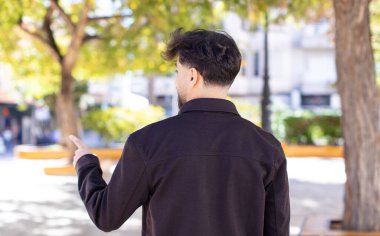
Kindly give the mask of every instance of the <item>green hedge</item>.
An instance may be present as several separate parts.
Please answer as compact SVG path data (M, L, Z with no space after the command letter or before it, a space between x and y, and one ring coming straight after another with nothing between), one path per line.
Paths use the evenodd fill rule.
M332 145L340 145L342 142L342 134L340 120L340 116L334 115L311 115L307 116L290 116L286 117L283 121L285 137L284 138L287 143L294 144L308 144L315 145L319 144Z
M113 141L124 142L128 135L141 128L151 123L164 119L164 109L159 106L149 106L148 108L134 111L125 108L115 107L110 107L106 109L95 108L89 111L88 113L81 117L81 122L85 130L92 130L98 133L107 144Z

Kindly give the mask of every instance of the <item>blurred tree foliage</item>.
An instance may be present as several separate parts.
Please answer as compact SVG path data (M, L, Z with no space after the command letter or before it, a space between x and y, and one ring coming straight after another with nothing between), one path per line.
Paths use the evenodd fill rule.
M242 117L250 121L258 126L261 126L260 115L260 106L257 104L254 105L250 102L241 100L238 98L233 98L229 96L227 96L227 100L228 100L232 101L235 105L238 111L241 116Z
M174 67L161 59L160 53L165 47L165 43L170 34L175 28L183 26L188 29L199 27L220 28L223 15L222 9L210 1L163 0L153 1L139 1L135 0L123 1L112 0L102 1L86 1L91 5L85 30L86 34L80 46L78 58L73 69L73 77L77 80L92 80L109 78L113 75L123 73L128 70L141 70L147 73L163 74L171 72ZM58 50L64 56L70 46L70 41L73 37L72 24L77 24L85 1L29 0L12 1L0 0L0 60L12 66L14 72L12 76L20 86L24 85L24 92L29 96L41 98L47 94L57 93L60 87L61 67L52 54L47 43L50 36L42 28L46 14L53 2L57 2L58 7L54 7L50 27ZM23 28L30 30L28 34ZM36 34L40 34L41 38Z
M175 67L160 59L160 53L165 47L165 42L174 29L184 25L188 28L202 27L215 28L219 26L219 20L222 15L213 1L199 0L195 1L181 0L163 0L153 1L145 0L141 1L133 0L124 1L120 0L85 0L81 1L57 0L26 0L12 1L0 0L0 61L7 63L13 67L13 77L20 88L30 97L44 98L46 95L53 94L54 105L57 123L61 132L61 143L73 152L75 148L67 138L69 134L79 135L74 93L75 81L82 80L90 80L108 78L116 74L124 73L128 70L141 70L148 74L167 73Z
M93 109L87 113L81 118L81 122L85 130L92 130L96 132L104 139L105 143L109 143L113 141L124 142L127 136L137 130L149 124L160 120L165 118L164 113L164 109L159 106L150 106L146 108L138 110L131 110L126 108L114 107L110 107L106 109L101 109L99 108Z
M277 23L282 22L285 20L296 21L313 22L325 18L332 18L333 14L332 1L308 0L224 0L227 9L237 13L245 19L247 19L251 24L251 29L253 29L260 25L264 24L265 13L270 12L270 23Z
M290 144L299 144L322 145L342 145L343 140L342 139L341 116L340 112L328 111L321 111L315 112L316 111L295 110L295 111L279 109L274 112L272 117L273 121L273 127L274 135L281 140Z
M319 115L307 114L303 116L290 116L284 119L285 137L285 142L292 144L303 144L316 145L320 144L325 145L342 145L342 132L340 120L340 116L332 115Z

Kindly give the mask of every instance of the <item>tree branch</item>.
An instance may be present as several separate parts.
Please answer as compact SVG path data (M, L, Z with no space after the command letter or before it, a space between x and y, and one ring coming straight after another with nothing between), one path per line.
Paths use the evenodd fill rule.
M58 2L58 0L51 0L51 5L56 9L57 9L60 15L72 31L75 29L75 25L68 14L67 14Z
M41 42L48 48L51 53L57 60L58 61L61 59L59 55L52 46L46 38L41 34L37 32L35 32L29 29L26 24L22 21L22 16L21 16L18 24L19 28L30 37L40 41Z
M131 16L132 15L114 15L110 16L104 16L92 17L87 20L92 21L96 21L103 20L112 19L114 18L119 19Z
M43 43L48 45L49 44L47 40L40 34L38 32L34 32L28 28L26 24L22 21L22 18L20 18L18 25L20 29L26 33L30 36L42 42Z
M78 56L80 47L86 34L85 33L85 28L88 22L88 14L90 9L90 5L89 1L85 1L84 5L83 6L79 20L75 27L74 32L73 32L71 41L66 54L64 57L63 62L63 70L67 72L71 72L75 64L77 56Z
M52 6L50 6L47 11L46 16L45 14L43 25L42 27L45 31L47 35L47 40L49 44L49 45L55 52L56 53L59 60L59 62L61 62L63 58L57 44L52 30L51 29L52 16L54 9Z
M73 32L76 26L69 15L68 15L59 3L58 0L51 0L51 5L57 10L58 10L60 16L61 16L68 26L70 28L71 32ZM100 38L99 36L91 36L86 34L83 40L83 42L86 42L97 39L101 39Z
M83 43L94 40L98 40L102 39L102 37L98 35L85 35L85 37L83 39Z

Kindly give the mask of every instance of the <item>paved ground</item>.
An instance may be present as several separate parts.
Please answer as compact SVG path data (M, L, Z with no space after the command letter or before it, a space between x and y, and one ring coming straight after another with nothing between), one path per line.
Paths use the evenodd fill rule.
M15 236L44 235L49 236L72 235L97 236L106 235L113 236L120 235L139 236L141 232L141 209L137 210L133 215L119 230L109 233L105 233L97 229L90 220L77 192L77 180L75 176L47 176L43 174L43 167L63 165L61 161L49 161L23 160L12 157L0 157L0 236ZM321 214L333 217L340 217L342 211L343 189L343 184L345 180L343 159L321 159L317 158L297 159L288 159L288 171L290 184L291 206L292 215L291 222L291 235L297 235L308 216Z

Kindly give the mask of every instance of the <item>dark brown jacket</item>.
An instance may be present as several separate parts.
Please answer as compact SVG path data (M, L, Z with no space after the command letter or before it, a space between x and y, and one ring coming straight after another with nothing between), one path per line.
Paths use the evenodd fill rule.
M79 192L91 219L98 228L108 232L119 228L139 206L143 206L142 236L289 236L289 225L290 213L288 183L285 157L280 142L272 135L240 116L234 104L230 100L215 98L196 98L185 103L177 115L146 126L130 135L127 139L121 157L108 184L103 180L98 158L92 154L86 154L77 162L76 169L79 177L78 184Z

